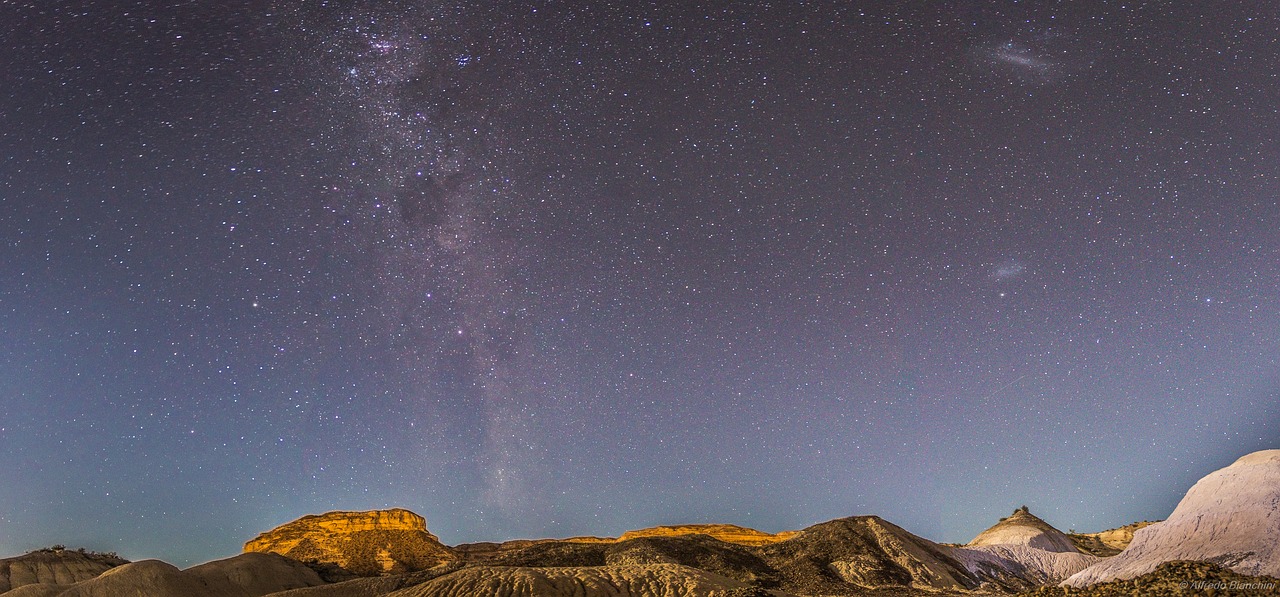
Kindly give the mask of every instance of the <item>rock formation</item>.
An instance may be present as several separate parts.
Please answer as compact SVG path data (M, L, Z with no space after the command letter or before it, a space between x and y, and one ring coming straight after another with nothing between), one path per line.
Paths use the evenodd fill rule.
M665 537L644 537L606 544L542 542L517 551L504 553L490 561L487 565L537 568L558 567L638 566L656 564L678 564L700 569L746 583L762 583L772 586L779 580L775 571L753 548L723 542L704 535L688 535Z
M956 590L976 588L981 581L950 556L947 548L912 534L878 517L860 516L835 520L808 527L791 539L759 548L760 555L779 574L781 590L807 594L846 594L852 589L873 589L883 587L906 587L928 590Z
M971 540L968 546L998 545L1024 545L1052 552L1074 552L1078 551L1067 535L1030 513L1026 505L1014 511L1012 515L1000 521Z
M129 595L144 595L148 597L258 597L288 589L321 585L322 581L317 574L302 563L274 554L243 554L229 559L212 562L183 571L169 564L156 560L145 560L114 567L93 578L70 584L30 584L5 594L5 597L117 597Z
M454 555L463 561L475 563L493 563L510 554L541 544L613 544L642 538L705 535L724 542L747 546L757 546L780 542L797 535L799 531L784 531L777 534L772 534L732 524L691 524L687 525L659 526L627 531L617 538L607 537L583 536L558 539L513 540L500 543L484 542L457 545L452 547Z
M850 595L873 591L970 591L984 587L1001 590L1032 588L1038 583L1017 574L1045 576L1044 568L1017 564L1004 550L1024 549L1051 558L1072 556L1085 559L1082 554L1049 552L1024 545L976 546L967 560L954 554L960 548L949 548L914 535L882 519L868 516L840 519L814 525L786 540L751 546L722 541L704 533L667 532L608 542L540 541L506 544L480 560L455 561L452 565L417 574L412 584L387 584L392 578L355 580L334 585L291 591L286 597L371 597L377 595L458 595L481 594L539 595L631 595L642 597L673 595ZM987 563L969 570L964 563L977 559ZM701 576L689 585L692 571ZM631 593L617 593L619 585Z
M574 537L563 539L519 539L500 542L479 542L455 545L451 547L455 556L462 561L483 563L490 561L503 555L515 552L538 544L551 543L567 543L606 544L618 542L616 538L607 538L587 536L585 537Z
M1205 561L1219 564L1241 574L1280 576L1280 450L1267 450L1246 455L1227 467L1207 475L1189 490L1166 521L1148 526L1135 532L1132 541L1124 551L1068 578L1063 585L1081 587L1101 582L1134 578L1152 571L1163 562L1182 560Z
M222 595L258 596L293 588L317 586L325 583L315 571L301 562L271 553L246 553L234 557L202 564L185 570L184 574L197 578L206 585L214 588Z
M245 552L273 552L298 560L332 564L359 576L374 576L424 570L454 559L453 552L427 530L425 518L407 510L394 509L362 512L335 511L319 515L309 515L261 534L244 545Z
M754 587L800 594L843 594L877 588L966 589L978 587L981 581L948 555L947 548L914 535L877 517L851 517L814 525L785 540L753 547L722 541L705 534L648 535L607 544L545 542L502 554L486 563L491 565L525 568L563 567L636 566L676 564L698 569Z
M69 550L58 548L50 548L32 552L18 557L0 559L0 593L29 584L47 584L68 585L95 577L110 569L128 562L111 554L101 554L79 550Z
M952 556L961 561L967 570L979 577L1004 587L1024 589L1060 581L1098 561L1097 557L1080 553L1068 536L1031 513L1024 505L1009 516L981 533L965 546L952 549Z
M697 595L769 595L856 594L870 590L894 590L963 591L979 587L985 580L967 571L945 547L916 536L877 517L852 517L815 525L795 534L792 538L753 547L719 540L705 533L650 535L608 543L596 542L540 541L498 551L481 563L457 564L461 570L445 572L416 588L394 595L487 594L491 591L510 591L510 595L605 595L626 594L638 596ZM292 591L290 597L348 597L380 595L366 579L324 587ZM617 593L598 582L602 578L629 588L630 593Z
M659 526L625 532L617 540L622 541L643 537L662 537L701 534L707 535L719 540L740 545L757 546L780 542L797 535L800 531L784 531L776 534L772 534L745 527L729 524L692 524L688 525Z
M1148 521L1142 521L1129 524L1124 526L1095 533L1072 534L1068 535L1078 550L1086 554L1104 557L1116 555L1125 549L1132 540L1135 531L1155 523Z
M617 538L607 537L583 536L557 539L513 540L500 543L486 542L464 544L453 546L454 556L469 562L489 562L503 554L513 553L540 543L609 544L649 537L674 537L694 535L707 535L720 541L748 546L757 546L780 542L797 535L799 531L785 531L773 534L731 524L690 524L683 525L659 526L627 531Z

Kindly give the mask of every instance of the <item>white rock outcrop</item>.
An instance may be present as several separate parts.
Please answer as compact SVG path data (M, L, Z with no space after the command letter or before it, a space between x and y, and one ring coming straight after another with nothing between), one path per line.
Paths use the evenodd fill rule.
M951 555L977 577L998 582L1010 586L1022 586L1027 588L1056 583L1098 562L1100 558L1077 552L1054 552L1023 545L985 545L953 548Z
M1280 450L1265 450L1246 455L1227 467L1214 472L1203 478L1188 491L1167 520L1136 531L1129 546L1118 555L1104 560L1068 578L1063 586L1081 587L1104 581L1131 579L1152 571L1163 562L1178 560L1210 561L1242 574L1280 576Z
M1024 506L977 536L966 546L952 548L951 555L975 576L1007 586L1028 588L1039 585L1056 583L1097 562L1099 558L1079 552L1068 536L1032 514Z

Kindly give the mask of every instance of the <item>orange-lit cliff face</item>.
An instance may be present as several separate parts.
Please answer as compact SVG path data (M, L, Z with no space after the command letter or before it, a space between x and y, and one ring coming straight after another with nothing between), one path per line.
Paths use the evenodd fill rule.
M369 511L338 511L306 516L261 534L245 544L245 552L272 552L300 560L315 560L336 565L356 575L367 576L407 572L429 568L454 558L452 551L427 530L425 518L407 510L393 509Z
M1093 555L1106 557L1116 555L1125 549L1133 539L1134 532L1160 521L1141 521L1115 528L1093 533L1083 533L1069 535L1073 542L1080 551Z
M683 525L659 526L625 532L617 540L622 541L643 537L664 537L700 534L707 535L719 540L740 545L757 546L775 543L788 539L796 535L799 531L785 531L775 534L768 533L745 527L729 524L692 524Z
M342 534L366 531L416 531L427 532L425 518L410 511L402 509L367 511L335 511L317 515L309 515L261 534L246 544L246 551L265 551L249 547L261 542L277 542L286 536L294 537L303 532L317 532Z

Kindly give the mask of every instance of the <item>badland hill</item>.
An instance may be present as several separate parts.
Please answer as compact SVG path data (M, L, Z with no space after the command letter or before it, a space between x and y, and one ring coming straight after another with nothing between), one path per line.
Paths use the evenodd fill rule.
M32 584L71 584L96 577L112 568L128 563L114 554L101 554L79 550L68 550L61 546L55 546L12 558L0 559L0 593L22 586Z

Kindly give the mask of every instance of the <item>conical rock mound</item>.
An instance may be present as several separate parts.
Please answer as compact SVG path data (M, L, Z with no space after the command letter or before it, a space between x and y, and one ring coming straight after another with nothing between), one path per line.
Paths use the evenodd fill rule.
M958 560L973 574L985 580L1007 588L1024 589L1045 584L1057 583L1097 562L1097 557L1080 553L1068 536L1031 513L1024 505L1009 516L981 533L966 546L953 549L951 555Z
M1068 536L1031 513L1024 505L1009 516L981 533L970 542L968 546L997 545L1023 545L1051 552L1070 553L1079 552Z
M803 594L846 594L852 586L867 589L908 587L930 591L963 590L977 587L981 582L951 556L947 548L911 533L876 516L860 516L833 520L806 528L791 539L761 547L759 553L785 579L780 589Z
M1164 562L1179 560L1207 561L1221 565L1241 574L1280 576L1280 450L1265 450L1244 456L1228 467L1216 471L1203 478L1190 489L1167 520L1135 531L1132 541L1124 551L1068 578L1063 585L1080 587L1106 581L1129 579L1151 572Z

